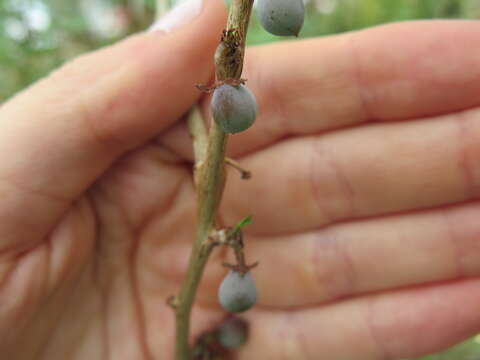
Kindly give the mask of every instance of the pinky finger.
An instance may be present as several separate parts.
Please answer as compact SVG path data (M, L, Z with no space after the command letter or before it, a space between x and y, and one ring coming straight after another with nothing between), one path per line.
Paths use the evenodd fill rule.
M316 360L320 359L339 360L377 360L410 358L442 350L473 335L480 330L480 278L405 289L387 293L375 294L315 308L296 310L261 310L253 311L246 316L251 323L251 332L249 341L239 354L237 360L257 358L268 360L272 359L293 360Z

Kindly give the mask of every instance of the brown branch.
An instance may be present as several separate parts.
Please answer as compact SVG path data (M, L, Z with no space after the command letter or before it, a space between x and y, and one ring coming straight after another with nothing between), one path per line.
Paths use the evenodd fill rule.
M210 232L214 230L216 213L223 193L225 181L225 151L228 137L213 120L208 139L207 153L204 162L198 169L197 180L198 224L196 235L189 261L186 277L182 285L177 299L176 316L176 360L190 360L190 348L188 342L191 310L203 271L209 256L215 245L209 237ZM217 81L223 81L229 79L240 79L243 66L245 40L253 4L253 0L233 0L230 10L226 29L223 34L222 41L215 55Z

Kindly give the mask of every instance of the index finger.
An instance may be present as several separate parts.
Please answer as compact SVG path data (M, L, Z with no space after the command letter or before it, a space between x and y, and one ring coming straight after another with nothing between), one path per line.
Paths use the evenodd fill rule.
M443 114L474 107L480 104L478 94L480 90L480 52L474 44L480 35L480 23L471 21L449 21L444 20L397 23L326 38L283 43L253 48L247 51L245 78L249 80L248 85L256 95L260 110L260 116L252 129L232 139L231 149L233 154L238 156L267 145L287 136L312 134L365 123L369 121L390 121L411 119Z
M199 94L193 84L207 82L212 76L212 55L218 43L218 35L225 24L225 7L221 2L210 0L203 5L198 17L169 33L159 32L138 34L111 47L83 56L60 69L3 105L0 109L0 156L0 191L2 198L0 232L0 249L11 248L20 249L44 238L74 201L106 171L121 156L147 142L182 116L198 100Z

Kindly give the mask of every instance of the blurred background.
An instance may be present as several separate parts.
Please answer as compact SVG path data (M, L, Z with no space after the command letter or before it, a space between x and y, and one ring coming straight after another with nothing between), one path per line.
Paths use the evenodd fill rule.
M0 104L17 92L77 55L108 44L149 26L155 16L156 11L160 12L174 4L176 0L0 0ZM305 0L307 8L306 24L301 34L302 37L318 36L348 31L388 22L412 19L441 18L461 18L480 19L480 0ZM480 360L480 336L457 346L445 352L424 357L420 360ZM280 40L264 32L254 16L250 30L249 43L256 44Z

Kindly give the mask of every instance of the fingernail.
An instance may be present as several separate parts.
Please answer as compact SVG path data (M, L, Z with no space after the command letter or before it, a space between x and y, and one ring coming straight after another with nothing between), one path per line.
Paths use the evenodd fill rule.
M184 25L190 22L199 15L202 9L203 0L180 0L178 4L161 18L151 25L151 27L147 30L151 32L160 31L167 32L171 32Z

